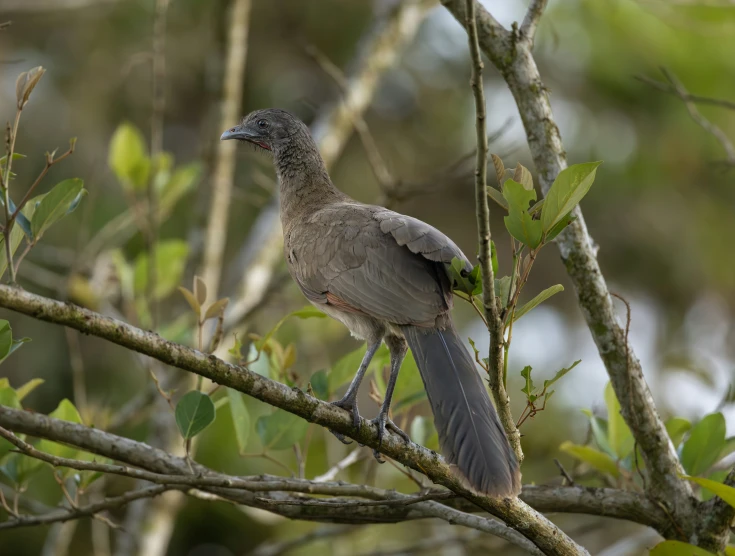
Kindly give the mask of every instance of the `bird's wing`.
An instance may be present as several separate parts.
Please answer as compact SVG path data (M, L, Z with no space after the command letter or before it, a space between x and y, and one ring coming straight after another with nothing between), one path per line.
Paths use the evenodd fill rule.
M439 230L420 220L385 209L374 212L374 217L380 224L381 230L385 233L390 233L399 245L408 247L412 253L420 254L427 259L432 261L450 264L453 258L457 257L464 264L465 270L471 271L473 267L469 260L454 242Z
M370 206L348 203L341 203L322 209L289 231L286 238L286 252L291 273L309 300L320 303L329 303L344 310L359 312L396 324L409 324L421 326L434 326L438 317L451 307L451 294L447 275L441 263L449 263L454 256L467 260L454 243L437 230L415 219Z

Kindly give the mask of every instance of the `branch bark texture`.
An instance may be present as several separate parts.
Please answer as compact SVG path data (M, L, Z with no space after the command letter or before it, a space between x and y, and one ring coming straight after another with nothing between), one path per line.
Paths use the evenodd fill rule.
M406 495L373 487L318 479L310 480L272 476L239 477L222 474L196 463L190 468L186 460L145 444L96 429L21 410L0 407L0 427L28 435L65 443L117 461L123 465L72 460L46 455L40 458L53 465L105 472L148 481L156 484L205 490L236 503L261 508L286 517L319 521L353 523L391 523L427 517L437 517L435 509L425 513L425 501L435 502L461 513L477 513L481 509L470 500L459 497L445 499L448 491L437 491L430 496ZM526 485L520 497L538 511L585 514L633 521L665 532L670 527L670 520L661 508L641 494L608 488L565 487ZM284 493L337 496L329 505L313 506L277 502L294 502L293 496ZM22 440L15 439L14 443L23 451L37 456L38 451L24 449ZM357 499L386 502L385 506L377 503L362 504ZM428 500L432 496L442 496L441 500Z
M150 356L162 362L199 375L254 397L270 405L283 409L321 426L343 434L362 444L378 449L387 456L425 475L435 483L446 487L502 520L531 541L545 554L572 555L588 553L546 518L517 498L500 500L473 494L465 489L452 474L443 459L436 453L412 443L406 443L395 434L388 434L379 445L376 426L361 418L359 429L354 430L348 413L332 405L312 397L302 391L271 380L246 369L225 362L218 358L166 340L153 333L144 331L125 323L70 304L59 302L4 285L0 289L0 306L52 323L71 327L85 333L101 337L128 349ZM100 434L90 428L85 434ZM120 450L120 446L112 446L113 453Z
M648 476L648 493L682 518L695 518L695 501L690 485L677 477L683 470L657 411L637 358L617 319L610 294L596 258L595 249L586 227L581 211L578 207L574 213L576 220L555 239L568 273L575 287L579 303L622 408L622 415L631 429L645 460ZM532 12L527 15L527 23L519 30L515 24L511 30L506 30L476 1L480 46L504 78L516 101L543 192L547 192L559 172L568 166L558 127L554 120L547 90L542 81L531 51L535 24L541 14ZM451 12L460 24L466 24L465 0L442 0L443 5ZM531 10L543 8L543 2L532 2Z

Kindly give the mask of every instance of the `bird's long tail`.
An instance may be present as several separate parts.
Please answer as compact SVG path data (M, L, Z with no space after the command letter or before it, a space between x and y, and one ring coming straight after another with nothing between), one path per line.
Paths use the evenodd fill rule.
M427 329L410 326L402 327L421 374L432 410L442 452L454 470L472 489L491 496L502 497L517 495L521 488L521 477L517 460L473 361L451 322L445 329Z

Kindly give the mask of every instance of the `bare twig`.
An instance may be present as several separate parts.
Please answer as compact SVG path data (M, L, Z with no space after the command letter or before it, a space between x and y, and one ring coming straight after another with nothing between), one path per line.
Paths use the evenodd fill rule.
M553 461L555 463L564 479L566 480L568 485L570 486L574 486L574 480L573 480L559 460L555 458Z
M489 360L489 381L498 414L519 462L523 461L523 454L520 442L520 434L517 429L510 410L510 402L503 379L503 326L495 296L494 278L491 260L490 210L486 192L487 182L488 148L486 129L486 110L482 77L483 65L479 47L477 23L475 13L475 0L466 0L465 18L472 61L472 73L471 84L475 98L477 144L475 178L475 192L478 233L479 260L482 272L483 302L490 337Z
M634 77L638 80L654 88L667 93L672 94L688 102L692 102L700 104L707 104L733 110L735 110L735 101L733 101L692 94L687 92L682 96L682 91L677 90L675 86L641 75Z
M726 153L726 162L728 165L735 166L735 147L722 129L708 120L701 114L692 100L688 98L689 94L686 90L683 85L674 75L671 71L666 68L661 68L662 72L679 98L683 101L692 119L708 133L712 135L720 144Z
M22 527L45 525L58 522L64 522L85 517L92 517L101 512L122 507L136 500L158 496L165 491L178 488L165 485L157 485L151 487L129 492L120 496L107 498L101 501L84 506L79 506L75 508L57 510L40 516L29 516L21 515L0 523L0 530Z
M205 242L203 268L203 278L213 299L217 299L223 259L236 159L236 141L221 141L217 144L214 167L212 175L212 196ZM231 12L229 16L229 27L227 43L227 54L223 79L223 96L219 129L223 130L236 122L242 101L247 51L251 0L235 0L232 4Z
M364 451L359 448L355 448L345 457L323 474L313 478L314 482L325 482L334 480L339 472L349 467L360 460L364 455Z

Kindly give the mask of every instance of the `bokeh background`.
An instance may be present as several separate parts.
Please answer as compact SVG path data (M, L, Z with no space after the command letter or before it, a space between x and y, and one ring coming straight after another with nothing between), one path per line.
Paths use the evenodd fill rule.
M535 51L570 162L605 160L582 206L608 285L632 304L630 337L663 415L695 419L719 406L728 418L728 437L735 433L735 407L722 402L735 375L735 255L735 170L726 164L722 146L693 121L681 101L636 79L638 75L661 80L660 65L669 68L692 93L735 100L735 7L731 2L674 0L552 0L542 21ZM89 261L79 254L106 224L129 208L129 200L107 164L109 139L121 122L130 122L149 137L152 109L151 46L155 0L0 0L0 21L13 20L0 34L0 121L13 119L16 75L39 64L48 70L23 114L16 150L29 156L15 163L17 189L26 188L43 166L43 153L78 137L76 153L50 171L42 190L67 177L82 177L89 192L81 208L57 227L21 266L20 283L28 290L84 302L78 286L99 278L106 251ZM448 12L437 5L382 79L365 118L392 176L423 187L393 208L438 226L470 254L476 250L471 159L456 166L473 148L475 137L466 35ZM177 164L201 163L203 175L162 223L161 238L180 238L190 245L183 281L187 286L200 267L211 192L211 172L218 142L229 1L170 0L166 38L164 149L174 155ZM367 30L395 4L376 0L252 0L242 114L267 105L289 109L310 123L323 106L339 101L342 92L304 47L312 44L348 74ZM558 450L564 440L583 442L589 425L580 408L601 409L606 376L555 248L544 249L532 273L527 296L559 282L567 289L523 319L514 330L509 377L515 415L523 408L519 370L529 364L544 378L579 358L583 362L560 382L549 408L524 425L524 483L557 481L555 458L574 467ZM151 382L144 362L99 339L69 336L63 329L6 313L16 335L34 339L0 367L0 374L16 386L36 376L46 380L27 400L27 407L48 414L65 396L80 404L72 354L81 356L86 410L102 424ZM321 525L290 522L259 512L190 499L180 506L162 555L262 554ZM351 529L291 550L291 554L451 554L500 553L493 542L431 521ZM267 156L239 147L227 238L222 294L237 297L238 258L258 215L271 202L273 173ZM305 378L359 347L339 323L314 319L288 322L277 334L283 346L293 342L297 355L294 371ZM512 167L518 161L533 169L517 109L500 76L488 62L485 78L489 130L499 132L490 147ZM105 543L86 520L65 536L57 527L1 533L2 554L105 554ZM268 459L238 456L230 420L221 416L200 438L196 459L231 474L284 473ZM353 135L331 172L336 185L361 202L377 202L382 194L358 137ZM594 553L634 554L617 542L638 530L628 525L566 515L557 521ZM243 324L248 332L261 334L305 301L290 281L279 279ZM411 483L392 465L376 466L367 450L343 478L411 490ZM352 449L314 430L306 476L318 476ZM455 313L464 335L487 347L486 334L470 308L459 302ZM507 0L482 1L505 26L522 19L525 5ZM735 111L700 105L700 111L735 141ZM119 431L137 439L148 439L154 415L143 410ZM492 206L494 237L500 252L501 272L509 270L508 240L496 206ZM174 294L162 302L162 320L177 323L188 310L182 298ZM146 245L140 233L115 245L131 261ZM56 503L60 494L50 479L33 491L48 503ZM360 408L368 417L378 410L365 391ZM273 453L287 467L295 464L292 450ZM255 417L268 409L252 400L248 406ZM171 427L174 416L165 410L156 417ZM109 553L121 554L113 533ZM431 539L433 548L416 548L420 540ZM253 453L259 452L257 435L252 435ZM410 415L427 413L422 404Z

